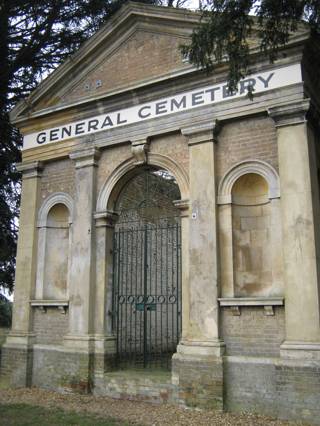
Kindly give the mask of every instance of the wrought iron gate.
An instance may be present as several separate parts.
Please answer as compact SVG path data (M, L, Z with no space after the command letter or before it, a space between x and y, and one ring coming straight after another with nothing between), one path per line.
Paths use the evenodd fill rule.
M181 325L181 236L180 219L176 217L160 218L155 218L151 211L158 209L154 204L156 196L153 194L153 199L148 198L149 191L144 192L144 201L139 203L139 209L140 220L120 222L117 226L114 233L113 256L113 297L114 329L117 340L117 363L119 367L129 366L140 367L148 367L157 366L169 368L172 355L175 351L180 337ZM148 176L143 175L143 182L147 179L150 184L150 171ZM149 217L145 218L147 209Z
M122 229L114 233L114 299L117 345L117 360L119 365L128 364L145 367L156 364L169 367L171 356L175 351L180 337L181 321L181 299L180 284L181 278L180 224L169 224L165 226L161 224L147 224L137 229Z

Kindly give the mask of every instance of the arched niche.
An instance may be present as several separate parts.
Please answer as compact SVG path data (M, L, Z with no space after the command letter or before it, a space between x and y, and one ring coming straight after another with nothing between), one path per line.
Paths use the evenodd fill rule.
M73 210L73 202L71 198L68 194L60 193L55 193L48 197L41 206L38 217L38 258L36 288L36 299L45 300L66 300L68 296L69 269L70 259L71 237L71 230Z
M219 230L221 269L221 288L223 297L260 297L283 296L283 290L281 236L280 197L279 179L275 170L265 162L252 160L248 160L232 167L223 177L220 182L218 195L219 213Z

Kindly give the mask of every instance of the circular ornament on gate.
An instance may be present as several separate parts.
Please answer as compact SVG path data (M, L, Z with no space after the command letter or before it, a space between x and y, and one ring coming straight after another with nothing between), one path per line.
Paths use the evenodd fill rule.
M127 299L127 300L129 304L133 304L135 300L135 297L133 295L129 295Z
M165 296L161 295L159 297L158 295L157 301L158 299L158 303L162 304L165 303Z
M119 304L121 304L125 303L126 298L124 298L126 297L122 295L120 296L119 297Z
M154 296L150 295L148 295L147 298L146 303L150 303L148 304L153 303L154 303Z

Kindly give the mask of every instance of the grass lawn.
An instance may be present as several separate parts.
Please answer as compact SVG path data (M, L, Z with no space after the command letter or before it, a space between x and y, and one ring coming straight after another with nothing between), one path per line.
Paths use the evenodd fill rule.
M31 426L39 425L64 426L68 425L87 426L129 426L129 423L121 422L121 421L109 418L104 419L88 414L72 412L67 412L60 409L50 409L24 404L16 404L4 405L0 404L0 424L8 426Z

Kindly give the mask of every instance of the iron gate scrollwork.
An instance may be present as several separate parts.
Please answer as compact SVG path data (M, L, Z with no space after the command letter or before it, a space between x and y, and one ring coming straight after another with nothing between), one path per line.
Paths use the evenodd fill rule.
M119 220L115 228L113 250L113 301L114 329L117 340L117 363L119 367L131 365L137 367L161 366L169 369L172 355L176 350L181 331L181 235L180 218L173 202L180 194L176 183L170 175L163 171L145 170L133 179L122 192L118 206Z

